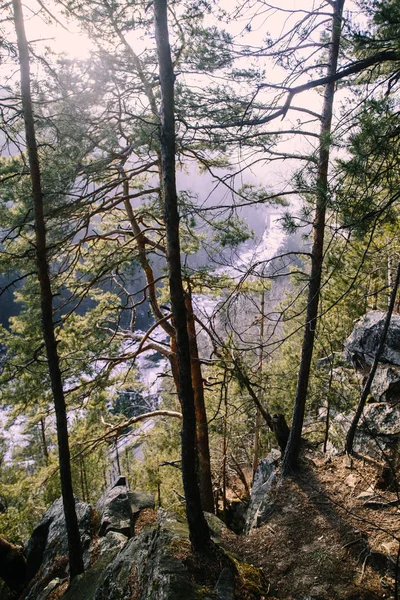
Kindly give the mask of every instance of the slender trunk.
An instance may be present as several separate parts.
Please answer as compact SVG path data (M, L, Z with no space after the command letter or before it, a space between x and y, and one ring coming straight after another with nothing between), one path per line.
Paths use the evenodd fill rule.
M161 488L161 484L160 477L158 477L157 486L157 494L158 508L161 508L162 506Z
M257 408L255 424L254 446L253 463L252 471L254 476L258 466L259 448L259 442L261 422L261 411ZM264 324L265 300L265 290L263 290L261 298L260 331L260 346L259 367L260 381L262 381L263 359Z
M178 371L177 348L176 339L175 335L170 337L170 345L171 353L169 358L171 367L172 375L175 387L179 396L179 380Z
M313 228L313 242L311 264L311 271L308 289L308 299L306 319L296 393L292 425L291 430L282 465L282 474L287 474L296 467L300 450L301 436L304 418L305 409L317 321L322 272L326 206L328 190L328 175L330 148L330 139L334 96L336 83L333 81L325 86L323 111L321 123L320 144L317 179L316 183L317 193L315 213ZM336 74L341 35L342 16L344 0L336 0L333 16L328 76L332 76Z
M227 401L228 387L226 383L226 370L224 376L224 383L223 387L224 403L225 410L224 414L223 437L223 457L222 474L223 478L222 483L222 493L223 515L223 519L226 524L227 520L227 454L228 446L227 433L228 411L228 403Z
M46 435L45 428L45 422L44 418L40 418L40 430L42 442L43 453L45 460L46 463L48 463L49 455L47 445Z
M117 472L118 476L121 476L122 473L121 470L120 460L118 446L118 433L115 438L115 455L117 468Z
M233 454L230 454L231 458L235 468L235 470L239 478L243 484L247 497L250 498L251 493L250 488L243 470Z
M83 474L84 484L85 488L86 502L90 503L90 496L88 483L87 478L86 466L84 457L83 459L82 457L82 464Z
M325 430L323 448L323 452L326 453L329 434L330 420L331 398L331 394L333 375L333 363L330 370L330 377L328 386L327 399L327 413L325 425Z
M53 320L53 298L51 289L46 242L46 234L42 186L33 115L30 85L30 68L28 44L26 38L21 4L20 0L13 0L15 27L17 35L20 65L21 85L21 91L25 128L27 152L28 153L34 210L36 254L37 269L40 288L42 326L55 409L58 441L59 459L61 485L68 540L70 573L71 579L84 570L77 517L76 515L72 484L66 408L58 353Z
M212 483L207 418L205 406L203 381L197 343L197 336L195 327L193 310L190 289L185 297L185 304L187 312L187 324L189 339L191 366L191 372L195 406L196 424L196 444L198 460L197 466L201 498L203 510L209 512L214 512L214 500L212 490ZM171 354L170 352L170 363L175 386L178 394L180 389L178 371L177 350L176 339L174 335L170 339Z
M191 295L190 289L185 297L185 302L187 313L187 326L188 330L191 362L191 369L196 419L196 442L198 457L198 473L202 506L204 511L213 513L214 509L209 444L207 415L206 413L204 393L204 386L199 356Z
M87 501L85 492L85 488L83 470L83 460L81 456L79 463L80 471L80 481L81 493L83 502L85 502Z
M255 474L258 467L259 457L259 443L261 423L261 413L258 407L256 412L255 427L254 441L253 456L253 463L252 467L253 479Z
M177 198L175 163L175 134L174 77L168 33L167 0L154 0L155 29L161 88L161 120L160 135L162 162L162 174L164 209L164 216L166 228L170 299L176 334L179 387L179 393L183 418L181 434L182 448L182 473L186 504L186 511L192 545L194 550L204 552L210 543L210 532L202 510L200 494L196 472L196 423L191 371L190 351L185 302L181 270L178 203Z
M127 474L128 478L128 480L131 484L131 472L129 455L129 451L128 447L125 447L125 462L124 469Z
M147 256L146 239L135 216L129 197L129 184L128 180L124 180L123 189L124 187L124 205L136 241L138 252L138 259L143 270L146 278L149 302L152 313L156 321L160 321L160 325L164 330L171 337L175 335L174 327L164 319L164 315L158 303L156 283L153 269Z
M391 256L388 256L387 261L387 279L388 289L390 290L392 286L392 263ZM387 300L387 305L389 308L391 297L389 293Z
M346 453L351 454L353 453L353 444L356 430L369 394L377 368L380 357L384 349L391 318L395 303L400 281L400 261L398 264L397 271L390 298L390 301L379 345L369 374L362 393L358 406L346 438L345 449Z

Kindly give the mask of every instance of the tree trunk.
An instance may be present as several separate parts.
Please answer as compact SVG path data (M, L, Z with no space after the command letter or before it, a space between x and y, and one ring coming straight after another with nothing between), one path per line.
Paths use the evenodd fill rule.
M115 443L114 441L115 449L115 456L117 468L117 472L118 476L121 476L122 472L121 471L120 459L118 447L118 433L115 438Z
M42 443L43 454L46 464L47 464L49 459L49 455L47 445L46 433L45 428L45 422L44 418L40 418L40 431Z
M50 281L46 242L46 233L41 175L37 148L30 87L30 72L29 51L24 26L22 9L20 0L13 0L15 26L18 42L21 83L21 91L27 150L29 161L34 212L37 272L40 289L42 326L56 416L61 486L68 539L70 574L71 579L84 570L80 541L80 537L73 493L71 471L66 408L58 353L53 320L53 299Z
M181 271L178 204L177 199L175 164L175 135L174 76L168 34L167 0L154 0L155 28L161 90L161 118L160 135L162 162L162 174L164 209L164 217L166 229L170 299L176 334L179 387L179 393L183 418L181 434L182 448L182 471L186 505L186 511L192 545L195 551L205 552L210 543L210 532L202 510L200 494L196 472L196 424L193 389L192 385L190 351L185 302Z
M83 470L83 460L81 455L79 462L80 476L80 477L81 497L84 503L85 502L87 501L85 491L84 477Z
M208 426L204 394L204 386L199 356L191 295L191 291L188 290L185 300L185 304L187 312L187 324L189 339L192 381L193 388L196 419L196 442L198 457L198 473L202 505L203 511L214 513L214 502L213 497L208 430Z
M21 592L26 583L26 559L22 550L0 537L0 576L6 583L13 592Z
M326 206L328 190L328 175L330 148L330 140L333 104L336 83L333 81L325 86L323 112L321 122L320 144L318 166L318 172L316 184L317 192L315 214L313 228L313 240L310 278L308 288L308 300L305 326L294 408L292 426L282 465L282 474L286 475L296 467L300 450L301 436L304 418L306 401L317 322L322 270ZM342 16L344 0L336 0L333 15L328 76L332 76L336 74L341 35Z
M389 305L380 342L379 346L375 355L374 361L367 379L355 414L346 438L345 449L346 453L351 454L353 453L353 443L357 427L370 392L380 357L384 349L391 318L395 303L400 280L400 261L398 264L396 278L391 292Z
M224 381L222 393L223 393L224 405L223 435L223 451L222 474L222 495L223 515L223 519L226 524L227 522L227 459L228 443L227 434L228 412L228 400L227 402L228 389L226 381L226 370L224 373Z
M258 466L259 456L259 444L261 421L261 413L258 407L256 411L255 430L254 438L253 459L253 467L252 465L253 479L256 472ZM263 362L264 323L265 305L265 290L263 289L261 297L260 318L260 346L259 367L260 383L262 382Z
M187 324L189 339L191 366L191 372L194 398L196 421L196 443L198 462L197 467L201 499L203 510L212 513L214 512L214 501L212 489L212 483L207 419L204 396L204 387L198 350L197 339L190 289L185 296L185 304L187 312ZM180 388L178 372L177 347L175 335L170 338L170 346L171 350L170 359L171 368L174 382L178 395Z

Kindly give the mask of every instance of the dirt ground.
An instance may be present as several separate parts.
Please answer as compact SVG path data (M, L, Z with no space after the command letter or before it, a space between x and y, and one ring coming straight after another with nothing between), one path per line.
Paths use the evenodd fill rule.
M394 491L380 491L378 479L381 466L365 458L334 457L328 458L313 451L307 454L297 475L278 482L273 492L275 509L268 522L246 536L236 536L230 532L225 532L223 546L243 560L261 568L270 584L268 597L283 600L399 600L396 588L396 573L399 569L400 513L399 495Z

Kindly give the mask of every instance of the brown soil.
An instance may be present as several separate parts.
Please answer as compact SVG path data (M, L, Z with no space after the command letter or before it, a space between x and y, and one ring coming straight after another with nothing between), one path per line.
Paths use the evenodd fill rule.
M137 536L144 529L152 524L157 521L157 512L153 509L147 508L149 509L144 509L140 511L139 515L135 522L134 527L134 535Z
M310 452L304 459L302 466L296 476L279 481L274 490L275 509L267 523L247 536L236 536L230 532L225 532L223 545L242 560L261 568L270 583L269 598L274 597L280 600L368 600L397 599L395 588L395 576L400 537L400 511L396 492L383 492L374 488L380 466L366 459L351 459L347 457L335 457L327 459L321 454Z

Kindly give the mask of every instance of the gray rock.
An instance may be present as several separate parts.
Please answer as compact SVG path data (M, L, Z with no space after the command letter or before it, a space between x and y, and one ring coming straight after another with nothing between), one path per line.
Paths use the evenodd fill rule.
M386 316L386 312L376 311L371 311L358 320L351 334L345 344L345 352L346 360L352 363L354 366L359 367L372 364L378 347L380 342ZM381 363L390 363L394 365L400 366L400 315L392 315L391 321L383 353L380 359Z
M224 530L227 531L228 529L226 525L220 518L215 515L211 513L205 512L204 514L208 525L210 529L212 539L218 544L221 540L221 535Z
M377 460L381 460L384 455L398 463L398 457L400 446L400 405L398 404L393 406L389 404L380 402L368 404L365 408L357 430L354 442L354 449L358 452L368 455Z
M220 600L234 600L235 594L234 574L231 569L225 568L221 573L218 579L215 589L216 597Z
M68 591L62 596L63 600L94 600L98 588L102 583L104 576L104 571L113 560L118 553L118 549L110 550L111 549L105 551L91 567L82 574L74 578Z
M30 580L43 564L45 571L50 570L55 560L56 556L68 556L68 543L63 506L62 498L58 498L49 508L33 532L27 546L26 552L27 562L27 576ZM92 511L91 506L75 498L75 504L84 555L85 568L90 563L90 555L88 551L91 538L91 519Z
M276 478L281 454L279 450L272 450L268 456L260 462L254 477L250 501L246 517L246 522L244 532L249 533L251 529L259 527L272 513L274 508L271 491Z
M152 494L141 492L133 492L129 490L126 481L124 477L120 477L117 482L107 489L101 497L96 505L96 509L100 517L100 522L98 536L104 536L111 531L118 532L130 538L133 534L134 521L141 510L145 508L154 508L154 498Z
M120 533L112 531L110 531L103 537L99 538L98 548L101 554L108 550L113 549L117 549L119 550L123 548L128 541L128 537Z
M400 368L391 366L386 367L377 368L371 388L371 394L376 402L380 402L385 401L394 403L400 401Z
M194 581L194 571L188 571L186 558L192 553L187 524L183 518L169 514L165 511L159 511L158 522L141 531L138 535L126 541L122 534L110 531L103 538L94 540L92 554L94 562L84 573L74 578L68 590L63 593L59 589L59 597L66 600L140 600L232 600L239 597L245 583L240 579L236 590L236 562L232 561L232 569L228 567L222 571L212 592L208 584L199 584ZM46 600L57 592L57 586L63 583L53 575L52 583L48 586L49 578L38 581L41 585L33 590L28 600Z
M136 537L129 540L121 551L109 550L85 573L74 579L69 591L63 596L63 600L129 600L133 597L138 600L197 600L200 596L199 587L193 582L182 561L174 555L186 547L190 547L187 530L182 524L171 516L161 515L160 522L164 523L165 528L157 525L143 531Z
M394 460L397 465L399 461L397 459L400 449L400 404L392 405L385 402L369 403L365 407L357 429L354 440L354 449L355 451L380 461L387 456L387 458ZM340 413L332 419L329 435L328 451L334 454L338 452L343 452L347 433L349 428L354 414L346 414Z
M58 579L60 578L54 578L45 588L45 589L36 596L35 600L47 600L47 599L51 593L59 587L63 582L63 580Z

